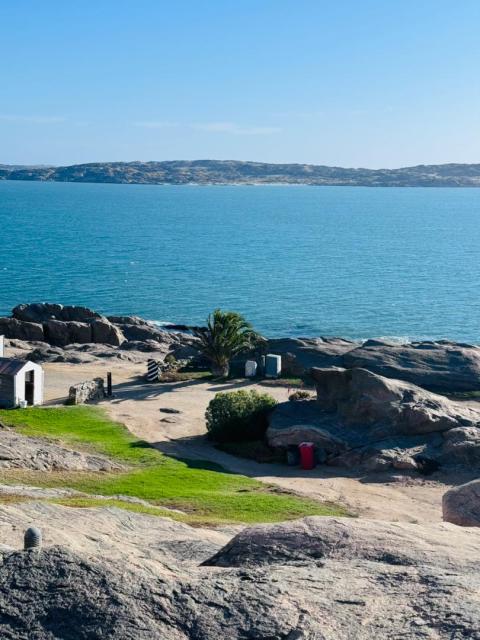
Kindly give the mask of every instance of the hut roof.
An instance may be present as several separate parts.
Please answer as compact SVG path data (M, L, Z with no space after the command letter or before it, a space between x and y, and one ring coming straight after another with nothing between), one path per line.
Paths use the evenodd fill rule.
M13 376L17 374L20 370L28 364L28 362L24 360L8 358L0 358L0 375L8 375Z

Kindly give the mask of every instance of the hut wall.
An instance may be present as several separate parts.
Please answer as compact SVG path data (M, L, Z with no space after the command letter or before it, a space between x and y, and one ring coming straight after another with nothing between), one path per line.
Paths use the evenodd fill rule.
M0 408L10 408L16 406L15 397L15 378L11 376L0 375Z

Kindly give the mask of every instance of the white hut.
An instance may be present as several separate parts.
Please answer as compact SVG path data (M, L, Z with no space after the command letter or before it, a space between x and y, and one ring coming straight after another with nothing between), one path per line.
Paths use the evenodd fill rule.
M44 375L43 368L38 364L28 361L16 359L0 357L0 407L7 408L11 408L21 406L25 403L30 406L43 404L44 390Z

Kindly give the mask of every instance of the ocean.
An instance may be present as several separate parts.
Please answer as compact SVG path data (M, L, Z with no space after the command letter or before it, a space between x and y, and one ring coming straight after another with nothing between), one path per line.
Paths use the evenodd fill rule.
M22 302L47 301L88 306L107 314L136 314L158 322L201 323L215 307L239 311L267 336L339 336L355 338L386 337L403 340L444 338L480 343L480 190L455 188L402 188L247 186L158 186L0 181L0 314L7 315L13 306Z

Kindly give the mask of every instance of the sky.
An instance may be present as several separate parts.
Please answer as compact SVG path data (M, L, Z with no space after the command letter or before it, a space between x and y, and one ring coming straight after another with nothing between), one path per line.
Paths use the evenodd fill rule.
M480 163L480 2L476 0L326 0L185 0L178 2L158 0L100 0L78 3L53 0L0 0L0 164L68 164L103 161L222 159L308 163L355 167L385 168L448 162Z

